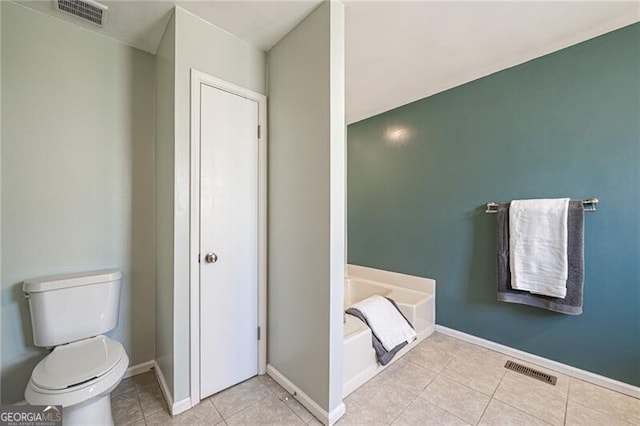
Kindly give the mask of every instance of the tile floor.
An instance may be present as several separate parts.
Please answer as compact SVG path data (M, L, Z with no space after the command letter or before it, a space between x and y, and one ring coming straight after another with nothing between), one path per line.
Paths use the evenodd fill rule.
M504 369L507 356L437 333L436 332L387 369L346 398L346 414L337 424L342 425L567 425L589 426L640 425L640 400L544 369L559 378L555 387ZM112 395L113 412L116 425L244 425L267 424L287 425L320 424L315 418L280 386L268 376L255 377L204 400L191 410L174 417L169 415L154 373L150 372L124 380Z

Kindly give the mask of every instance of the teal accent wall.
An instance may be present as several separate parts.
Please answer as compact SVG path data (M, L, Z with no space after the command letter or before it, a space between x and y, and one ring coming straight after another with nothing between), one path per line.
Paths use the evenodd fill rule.
M436 323L634 385L640 384L640 24L636 24L348 126L348 262L350 263L437 279ZM579 199L594 197L601 199L596 213L585 213L585 280L584 313L576 318L531 307L497 302L495 291L495 216L483 213L487 201L564 197Z

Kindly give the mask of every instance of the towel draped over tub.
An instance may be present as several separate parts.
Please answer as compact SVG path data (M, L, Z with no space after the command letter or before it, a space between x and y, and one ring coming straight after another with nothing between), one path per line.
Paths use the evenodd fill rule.
M365 303L367 300L380 298L385 301L388 301L406 323L410 329L410 334L407 335L407 339L403 341L391 348L387 349L377 334L375 325L372 327L371 321L367 321L367 316L359 309L356 307L352 307L346 310L345 313L354 316L362 321L371 329L372 335L372 345L377 355L378 361L381 365L385 365L389 363L398 352L416 338L416 334L413 326L400 310L394 300L387 297L379 296L374 296L359 303Z

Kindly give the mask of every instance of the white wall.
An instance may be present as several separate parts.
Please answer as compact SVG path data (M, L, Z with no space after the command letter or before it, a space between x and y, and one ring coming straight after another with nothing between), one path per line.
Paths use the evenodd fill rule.
M172 14L156 53L156 93L155 152L155 215L156 219L155 234L155 245L156 297L155 301L156 361L169 389L173 389L174 382L173 349L174 337L173 318L173 260L174 246L173 242L174 224L174 153L175 131L174 125L175 117L174 103L175 93L175 15Z
M189 344L189 261L190 203L190 69L193 68L216 77L260 93L265 93L265 53L260 49L176 6L175 13L175 95L174 202L174 245L173 262L174 270L173 317L174 376L173 399L177 402L190 397L189 362L190 357Z
M0 235L2 235L1 229L1 222L2 224L1 215L1 173L1 163L2 141L2 82L1 84L2 78L2 8L3 10L2 2L0 2ZM0 286L0 341L1 343L2 331L2 316L1 312L2 302L2 292ZM3 401L2 396L2 379L0 373L0 401ZM2 266L1 245L0 243L0 278L1 276ZM2 352L0 349L0 367L2 364Z
M344 274L345 163L344 84L344 9L340 2L324 2L268 52L269 140L269 314L268 362L330 414L342 406L342 313Z
M329 413L333 412L338 407L345 409L342 402L343 392L343 355L344 335L343 331L344 299L344 285L346 266L346 220L347 214L346 177L346 142L345 77L345 12L343 4L339 2L332 2L330 9L330 62L329 66L330 86L330 220L330 316L330 360Z
M123 268L125 275L121 297L119 326L109 335L123 342L133 364L154 359L153 170L154 61L151 55L123 45L76 26L13 3L2 2L2 156L1 160L2 292L2 403L11 403L24 399L23 392L33 367L46 352L33 347L28 309L21 292L21 283L24 279L52 274L112 267Z

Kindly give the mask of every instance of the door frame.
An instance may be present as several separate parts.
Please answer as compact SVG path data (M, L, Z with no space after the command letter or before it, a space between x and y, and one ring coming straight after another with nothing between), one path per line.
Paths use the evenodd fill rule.
M267 130L266 121L267 107L266 96L191 68L190 153L190 245L189 249L190 259L190 371L190 397L192 407L200 402L200 263L198 257L200 252L200 117L201 85L205 85L234 94L258 103L258 124L260 128L258 152L258 325L260 329L260 339L258 345L258 374L265 374L267 353Z

